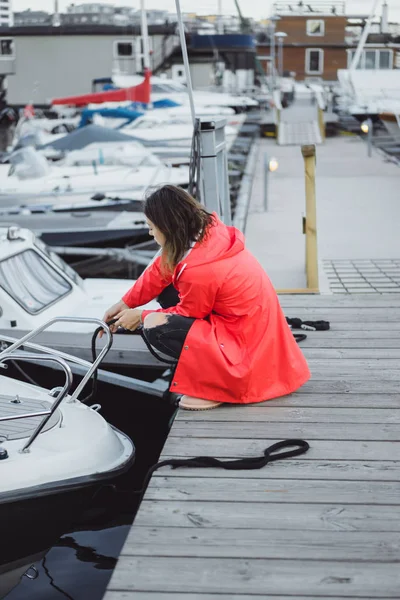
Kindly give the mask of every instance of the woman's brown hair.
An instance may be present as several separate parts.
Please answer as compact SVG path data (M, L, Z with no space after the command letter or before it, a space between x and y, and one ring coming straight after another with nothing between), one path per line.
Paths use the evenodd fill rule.
M214 218L201 204L182 188L171 185L164 185L156 190L151 189L145 200L144 211L147 218L164 234L166 241L162 254L162 269L171 273L195 240L200 242L204 240L209 232L209 227L214 223Z

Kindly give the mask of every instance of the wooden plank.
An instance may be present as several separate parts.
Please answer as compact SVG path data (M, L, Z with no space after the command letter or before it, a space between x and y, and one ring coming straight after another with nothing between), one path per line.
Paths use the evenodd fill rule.
M266 507L265 503L247 502L208 502L194 501L183 504L182 500L165 502L157 501L149 501L145 498L135 520L134 527L164 527L167 523L169 527L191 527L195 530L205 528L222 529L231 528L239 530L244 529L269 529L293 531L369 531L381 535L385 532L400 532L399 506L359 505L313 504L285 504L284 510L281 503L271 503Z
M371 359L378 360L381 362L394 359L398 361L400 358L400 348L376 348L372 346L368 348L358 348L342 349L342 350L334 348L319 348L307 347L304 342L301 346L302 351L308 360L315 359L328 359L332 361L346 359ZM340 365L332 362L335 366L340 367Z
M340 368L340 373L338 373L338 369L333 365L329 367L322 367L318 366L313 369L311 362L312 381L319 381L324 380L328 382L332 380L336 381L339 377L353 382L353 379L358 379L363 376L365 377L365 383L379 383L380 380L388 382L392 381L399 382L400 378L400 369L396 369L392 370L388 369L383 370L375 369L353 369L349 367L347 368ZM309 385L308 382L304 385Z
M399 407L399 400L398 393L386 394L373 393L363 394L352 393L350 402L346 394L334 393L317 394L311 393L300 393L300 390L290 395L258 403L249 404L245 405L247 409L260 408L282 407L321 408L331 407L335 409L340 408L348 408L349 404L354 408L378 408L382 409ZM187 412L179 411L177 418L178 420L183 417L190 418ZM238 406L230 405L229 410L238 409L242 408L242 405ZM217 411L218 415L222 409Z
M345 295L331 294L324 294L304 296L302 295L283 295L279 296L279 302L284 309L290 308L309 309L317 310L318 309L325 310L347 308L400 308L400 299L399 294L388 293L382 294L349 294Z
M308 336L308 339L301 343L300 347L303 350L307 348L328 348L341 349L352 348L356 349L361 348L370 349L374 347L383 349L400 348L400 338L386 338L382 335L378 334L377 339L371 338L357 338L354 333L349 332L349 335L335 340L317 337L315 334Z
M239 433L245 433L245 423L252 423L251 435L255 432L253 422L265 429L265 423L280 423L292 425L294 423L312 423L318 428L323 424L353 424L357 425L364 424L400 424L400 405L399 398L397 398L398 408L394 409L368 408L335 408L328 405L324 408L309 408L305 407L293 408L283 403L277 406L270 401L259 404L250 405L251 410L244 410L244 406L228 405L213 411L206 411L197 414L193 411L180 411L177 419L171 431L171 436L176 437L190 435L187 428L191 426L197 436L200 429L218 424L220 435L221 431L220 422L229 423L229 427L244 429ZM224 426L223 430L224 436L228 429ZM209 437L213 437L211 428Z
M217 590L221 593L249 593L263 595L267 592L271 595L277 594L298 595L322 594L327 597L350 596L357 597L370 596L398 598L400 583L400 571L391 564L373 563L358 563L294 560L274 560L262 559L250 562L245 559L207 558L185 558L183 566L181 557L171 557L167 561L161 557L131 557L121 556L110 587L114 590L143 590L179 592L183 590L190 592L206 592L211 593Z
M253 600L257 596L253 594L249 595L237 594L222 594L218 593L218 595L213 594L193 593L185 593L151 592L135 591L133 596L131 591L108 591L104 597L104 600ZM269 596L264 593L260 596L265 599L271 598L271 600L294 600L293 596ZM316 596L313 595L301 596L296 595L295 600L319 600L323 599L320 595ZM377 600L377 598L367 597L363 596L362 600ZM392 600L388 598L379 597L379 600Z
M394 371L399 370L400 362L398 358L389 358L387 357L383 359L373 358L363 359L365 358L345 358L335 359L322 357L307 357L310 365L312 365L313 369L323 373L328 367L330 371L334 371L341 374L354 371L358 372L367 371L366 376L370 377L369 372L374 370L385 371Z
M223 529L199 528L194 532L192 527L174 528L170 527L148 528L139 527L131 530L122 552L123 556L159 556L204 557L221 556L235 558L268 558L324 560L349 560L361 562L371 561L382 562L400 561L399 533L395 532L386 532L383 536L374 532L350 531L289 531L257 529Z
M309 381L296 391L297 395L314 393L323 394L341 393L346 394L379 394L394 394L399 393L400 388L398 380L389 380L385 378L373 380L346 378L342 379L340 375L335 378L333 373L331 377L324 376L320 378L316 375Z
M306 333L308 337L305 342L301 342L301 346L306 345L309 340L316 340L320 339L324 340L329 339L334 343L338 340L350 338L363 339L370 341L384 339L397 339L398 335L392 328L388 327L385 329L383 326L375 330L370 328L366 329L360 329L357 331L352 331L349 325L347 326L340 331L334 331L330 330L326 331L313 331L293 330L293 333Z
M263 479L269 477L276 479L331 479L336 480L391 481L398 482L400 478L400 461L343 461L303 460L299 458L269 463L264 469L254 470L248 473L247 477ZM185 477L216 477L215 469L198 468L172 469L166 467L154 473L153 478L162 476L179 477L184 473ZM217 471L219 478L231 478L233 472L221 469Z
M387 394L374 393L360 394L352 393L350 401L346 394L334 393L317 394L302 392L300 395L299 391L290 395L260 403L250 404L246 405L246 409L253 409L277 407L299 407L304 408L308 407L317 408L348 408L350 404L352 408L357 408L399 408L399 393ZM189 415L188 411L179 411L177 419L186 418L191 418L192 414ZM243 406L235 406L231 405L228 410L240 410L242 414L240 418L245 414L242 410ZM216 411L215 419L222 409ZM201 417L205 416L205 412Z
M349 481L342 480L339 485L335 480L294 480L270 479L265 469L266 479L256 479L251 477L251 471L241 472L239 477L219 478L218 469L214 469L214 477L202 478L187 478L181 469L181 476L170 478L166 475L157 477L147 490L146 495L146 500L168 501L172 500L216 502L262 502L266 505L275 502L295 504L309 503L334 504L359 504L392 505L400 507L400 486L399 482Z
M218 439L222 434L226 440L251 439L265 439L265 435L273 435L283 439L294 438L304 438L308 440L328 440L389 441L398 441L400 436L400 429L398 424L359 424L304 422L282 422L274 421L269 424L267 418L260 423L254 421L243 423L231 422L221 425L220 421L213 422L197 423L188 420L185 424L174 426L169 438L181 438L181 442L185 444L185 438L207 438L211 440Z
M235 441L223 438L217 439L207 439L187 438L183 445L181 438L170 437L167 441L163 453L164 458L173 456L181 458L199 456L213 456L219 458L232 458L254 456L261 456L266 447L280 440L267 435L264 440L253 440L239 439ZM400 455L400 441L395 442L361 441L344 441L338 442L327 440L315 440L307 453L303 455L303 460L363 460L368 461L397 460Z
M326 306L318 307L313 305L308 307L299 308L297 313L294 316L304 320L326 320L332 323L336 321L351 320L355 320L360 319L363 324L369 321L378 319L385 321L396 321L400 314L400 306L390 308L374 306L348 307L330 307L328 310ZM288 307L282 307L286 317L293 318L288 312ZM292 313L292 308L289 306L289 312ZM326 315L329 310L329 316Z

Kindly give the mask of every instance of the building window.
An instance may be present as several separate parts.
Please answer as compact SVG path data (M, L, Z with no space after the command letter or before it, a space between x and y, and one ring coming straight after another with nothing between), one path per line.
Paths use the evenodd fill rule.
M369 70L382 69L393 69L393 50L373 49L375 50L364 50L361 55L356 69L365 69ZM350 67L355 55L356 50L348 51L348 69Z
M380 50L379 53L379 69L392 69L393 67L393 52L390 50Z
M324 51L321 49L306 49L306 63L305 67L306 73L311 75L318 74L322 74L324 68L323 64L324 60Z
M369 50L365 52L364 59L364 68L369 70L373 70L376 69L376 54L375 50Z
M133 55L133 43L129 41L123 41L119 42L116 42L114 46L114 53L116 58L123 58L132 57Z
M319 20L309 19L306 23L306 27L307 35L310 36L324 36L325 34L325 24L324 20Z
M5 38L7 39L0 39L0 58L5 57L7 58L14 57L14 40L9 38Z

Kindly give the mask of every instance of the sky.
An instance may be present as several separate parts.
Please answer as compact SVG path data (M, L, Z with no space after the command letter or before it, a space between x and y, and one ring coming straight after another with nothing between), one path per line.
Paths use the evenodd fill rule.
M245 16L258 19L268 17L274 0L239 0L242 12ZM199 14L215 14L218 9L218 0L180 0L181 10L185 12L196 12ZM52 11L54 4L54 0L11 0L13 5L13 10L18 11L28 9L37 9ZM347 0L347 14L369 14L373 4L373 0ZM145 0L146 8L165 9L175 13L175 0ZM392 21L400 22L400 0L389 0L389 20ZM140 0L104 0L106 3L118 5L131 6L138 9L140 5ZM220 0L222 4L222 12L229 14L236 14L234 0ZM59 5L61 13L71 2L71 0L59 0ZM95 0L72 0L76 4L81 4L97 1ZM294 2L294 0L288 0L288 3ZM380 13L379 7L377 12Z

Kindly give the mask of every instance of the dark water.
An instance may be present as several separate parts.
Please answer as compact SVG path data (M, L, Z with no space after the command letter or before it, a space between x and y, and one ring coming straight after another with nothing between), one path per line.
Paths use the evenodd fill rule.
M76 600L98 600L102 598L139 505L140 493L144 477L150 466L157 462L168 433L175 411L175 406L162 399L126 390L117 391L111 385L101 384L95 401L102 405L101 413L109 422L128 435L135 442L136 458L134 465L124 474L112 482L105 485L77 516L74 522L62 536L55 537L53 545L34 565L39 576L32 580L24 576L18 585L6 596L7 600L54 600L64 598ZM21 548L21 559L25 555ZM36 367L35 376L39 376Z

